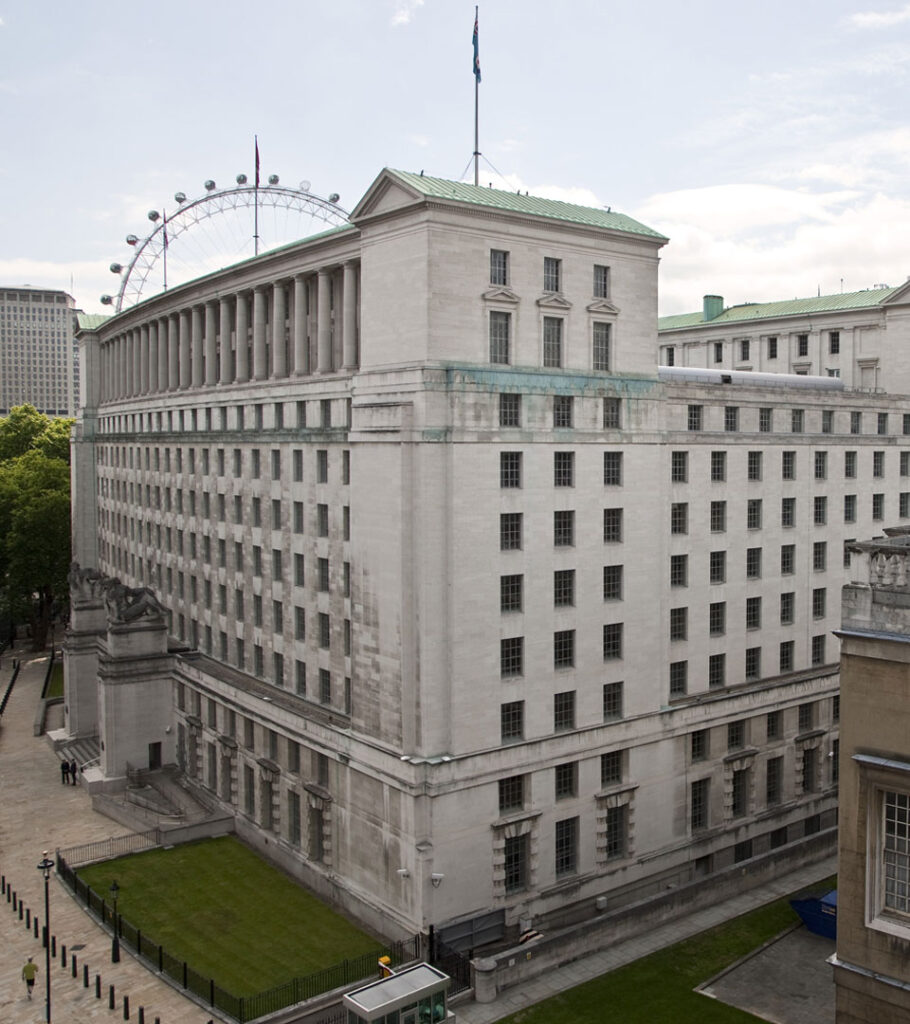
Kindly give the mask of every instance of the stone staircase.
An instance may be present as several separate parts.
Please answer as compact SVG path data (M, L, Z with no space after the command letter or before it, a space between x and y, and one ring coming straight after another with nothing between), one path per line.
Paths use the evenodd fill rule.
M98 764L100 759L100 745L97 737L88 737L72 738L68 737L65 742L54 741L54 750L60 760L71 762L75 760L81 773L85 770Z

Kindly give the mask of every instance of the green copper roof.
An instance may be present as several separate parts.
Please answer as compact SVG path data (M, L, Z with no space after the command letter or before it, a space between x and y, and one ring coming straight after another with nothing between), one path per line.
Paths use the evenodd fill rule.
M90 331L95 330L108 320L111 316L104 314L89 314L79 311L77 314L77 328L81 331Z
M389 173L399 179L408 186L428 197L446 199L585 225L635 234L667 242L665 236L625 215L604 209L585 207L561 201L531 196L520 193L495 189L407 172L389 169Z
M854 292L800 299L761 303L749 303L725 308L719 316L706 321L702 311L692 313L661 317L658 321L659 331L696 327L706 324L732 324L760 319L805 315L876 306L896 292L898 288L877 288Z

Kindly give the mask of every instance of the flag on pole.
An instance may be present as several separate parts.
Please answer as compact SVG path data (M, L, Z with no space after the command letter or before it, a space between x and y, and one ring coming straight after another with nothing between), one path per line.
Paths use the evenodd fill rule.
M258 188L260 184L260 156L258 146L258 136L254 136L255 150L255 188Z
M481 71L479 57L479 35L478 16L477 9L475 9L475 19L473 31L473 72L477 83L481 82Z

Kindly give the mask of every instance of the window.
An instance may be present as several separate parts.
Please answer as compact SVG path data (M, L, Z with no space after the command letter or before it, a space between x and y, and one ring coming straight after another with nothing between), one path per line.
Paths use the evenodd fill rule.
M603 481L605 486L621 486L623 479L622 469L623 467L623 452L616 452L608 451L603 453Z
M295 606L295 639L302 641L306 640L306 613L304 608L299 606Z
M558 258L544 257L544 271L543 290L546 292L559 292L561 289L560 284L561 272L561 262Z
M739 430L739 411L738 407L732 406L726 406L724 410L724 429L728 432L733 432Z
M721 482L726 480L726 452L722 451L711 451L711 466L710 473L712 482Z
M822 410L822 433L827 434L831 434L833 431L833 417L834 415L833 410Z
M710 529L712 533L725 532L726 528L726 501L712 501L710 504Z
M557 878L576 873L577 869L578 841L578 817L557 821L555 827L555 873Z
M796 477L796 452L791 450L781 452L782 458L782 467L781 471L782 479L787 480L794 480Z
M798 732L803 733L812 730L815 725L815 706L814 702L807 702L798 706Z
M781 499L781 527L793 527L795 524L795 517L796 499L793 497L786 497Z
M578 789L578 762L569 762L556 765L554 772L555 792L555 800L576 797Z
M780 607L780 621L781 625L790 625L794 623L795 592L782 592L779 597Z
M508 261L509 253L502 250L490 249L490 284L502 286L507 286L509 282L508 277L508 272L509 266Z
M499 395L499 423L500 427L521 427L521 395L504 393Z
M902 433L905 435L910 435L910 413L902 413Z
M857 497L855 494L844 495L844 523L852 523L856 521Z
M770 336L767 340L767 347L768 359L771 360L777 359L778 353L778 338L775 336Z
M745 676L746 680L754 680L759 678L761 674L761 647L752 647L745 650Z
M329 509L327 504L319 503L317 506L317 535L321 537L328 537L329 533Z
M530 837L528 833L515 836L507 836L505 840L504 853L504 885L507 893L519 892L527 888L529 883L529 855Z
M710 779L705 778L692 782L690 789L691 793L690 802L690 827L693 832L706 829L709 822L709 793Z
M701 431L703 420L703 407L700 405L689 405L687 415L687 429L690 431Z
M688 607L670 609L669 624L669 637L671 641L683 640L687 639L687 627Z
M709 753L709 730L705 729L701 729L690 734L690 757L692 762L698 762L707 760Z
M594 265L593 272L593 295L597 298L609 298L609 267L604 265Z
M574 487L574 453L558 451L554 453L554 486L559 487Z
M615 398L603 398L603 425L604 429L621 429L621 404L619 399Z
M761 578L762 550L760 547L747 548L746 555L746 577L750 579Z
M686 534L688 531L688 503L671 503L671 534Z
M627 856L627 833L628 805L622 804L614 807L608 807L605 825L605 855L608 860L622 858Z
M721 583L725 582L726 574L726 551L711 551L709 557L709 579L711 583Z
M671 697L684 696L687 692L687 681L688 661L678 661L670 663L669 668L669 693Z
M877 433L880 435L886 435L888 432L888 414L883 412L877 413Z
M501 678L521 676L523 672L523 647L524 637L503 638L500 642L500 652Z
M813 618L818 619L824 618L826 614L826 588L814 588L812 596L812 612Z
M777 740L782 739L782 714L779 710L770 712L766 715L766 736L768 741Z
M806 747L802 753L802 788L804 793L815 792L817 788L818 764L817 752L816 748ZM807 820L807 835L808 833L808 822Z
M603 685L603 717L604 721L611 721L623 718L623 682L615 682L609 683Z
M747 454L747 478L751 481L760 481L762 478L762 451L749 451Z
M603 527L604 543L618 543L622 541L623 531L623 508L604 508Z
M667 346L664 351L665 353L665 364L669 366L675 365L675 350L674 346Z
M562 342L563 322L562 318L554 317L544 317L543 324L543 367L557 368L562 366Z
M827 521L827 498L824 496L815 496L813 503L813 520L816 525L824 525Z
M899 492L899 518L907 518L910 514L910 492Z
M808 356L808 334L799 334L796 336L797 350L797 357L803 358Z
M762 499L749 499L747 502L747 529L757 529L761 528L762 522Z
M522 484L522 452L505 451L500 453L500 488L520 488Z
M554 512L554 546L574 546L574 511L559 510Z
M884 493L874 493L872 496L872 520L882 520L884 517Z
M739 341L740 349L740 361L747 362L750 358L750 339L743 339Z
M673 451L671 454L671 482L686 482L688 479L688 451Z
M500 594L501 612L521 612L523 607L523 574L505 575L500 577Z
M909 795L885 790L881 795L883 824L882 837L882 846L878 868L881 876L880 889L880 899L884 909L895 911L904 914L910 912L910 887L907 880L910 875L910 801Z
M575 690L554 694L554 732L560 732L575 729L575 717L576 697Z
M827 451L816 451L814 454L814 477L818 480L824 480L827 476Z
M605 601L616 600L622 600L623 594L623 566L621 565L605 565L603 568L603 597Z
M733 770L732 777L732 814L734 818L744 816L748 810L748 793L749 773L748 769Z
M709 634L712 636L722 635L725 633L726 621L726 602L714 602L709 604Z
M900 454L900 476L907 477L905 476L910 476L910 451L902 451ZM854 455L854 467L855 465L855 453L851 453Z
M828 331L829 350L829 354L839 354L840 350L840 336L839 331Z
M745 620L747 631L761 628L761 597L755 597L750 597L746 599L746 615Z
M491 310L489 321L489 334L490 362L494 364L510 364L510 341L511 313Z
M623 623L604 624L603 631L603 661L622 659L623 654Z
M780 642L779 647L779 673L792 672L794 663L794 641L789 640Z
M731 752L744 748L746 741L745 720L737 720L732 722L728 723L727 732L727 749Z
M713 342L713 361L716 363L723 363L723 342Z
M317 561L317 589L321 592L328 592L330 581L329 566L329 560L326 558L319 558Z
M885 474L884 469L884 451L873 451L873 477L878 478L884 477Z
M515 701L501 704L501 741L504 743L523 739L524 730L524 701Z
M814 666L823 665L825 662L825 635L817 635L812 637L811 644L811 664Z
M553 423L554 429L569 429L573 427L574 415L574 398L570 396L555 395L553 401Z
M318 613L319 641L320 648L325 649L329 649L331 644L330 616L325 613Z
M554 571L554 607L574 606L575 601L575 569Z
M686 554L670 555L670 583L671 587L686 587L688 584L688 557Z
M499 799L499 813L506 813L510 811L520 810L524 807L525 797L525 775L516 775L504 779L500 779L498 783Z
M850 434L861 434L862 430L862 413L859 411L851 411L850 416Z
M759 409L759 432L771 432L772 428L772 424L773 408L764 407Z
M321 449L316 451L317 461L317 483L328 483L328 450Z
M857 451L845 451L844 456L844 474L845 478L856 478L857 472ZM902 467L903 469L903 460Z
M554 664L554 669L574 667L575 630L563 630L554 632L553 652Z
M594 322L592 326L592 368L596 371L609 372L611 368L611 324L603 322Z
M520 550L522 546L522 513L501 513L500 518L500 550Z
M824 571L826 568L826 542L822 541L818 541L813 544L813 569L816 571Z
M723 687L725 684L725 653L714 654L709 656L708 670L708 678L709 688L714 689Z
M303 554L295 553L294 558L294 562L295 576L294 580L295 586L305 586L305 564Z

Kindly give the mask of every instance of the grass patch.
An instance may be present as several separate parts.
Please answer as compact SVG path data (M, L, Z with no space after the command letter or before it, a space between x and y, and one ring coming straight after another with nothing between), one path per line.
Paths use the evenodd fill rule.
M45 699L63 697L64 693L64 679L63 664L57 660L53 665L45 694Z
M118 911L149 938L234 995L250 995L277 985L295 976L311 974L343 960L378 950L383 943L360 929L230 836L162 850L155 850L80 869L77 874L105 899L114 878L120 887Z
M665 1021L675 1024L756 1024L761 1018L696 993L693 989L777 935L798 920L786 897L712 929L585 983L503 1019L501 1024L599 1024L608 1019L630 1024L652 1024Z

